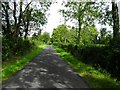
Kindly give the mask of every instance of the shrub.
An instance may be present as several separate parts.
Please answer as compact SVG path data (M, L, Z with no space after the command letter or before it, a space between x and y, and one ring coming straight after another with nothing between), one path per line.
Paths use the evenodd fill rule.
M18 38L17 42L16 39L12 38L10 39L3 37L2 42L2 61L4 61L16 56L24 55L25 54L32 49L30 48L33 48L34 44L35 43L33 43L28 40L23 40L23 38Z
M113 77L117 77L119 81L120 79L120 64L119 66L120 62L120 48L115 46L116 47L112 46L107 46L99 44L92 45L86 46L88 45L84 46L80 46L69 44L65 44L67 45L61 44L63 45L58 45L60 46L65 49L65 50L70 52L71 54L77 58L82 58L79 60L81 60L86 63L91 65L96 68L99 67L104 69L108 71Z

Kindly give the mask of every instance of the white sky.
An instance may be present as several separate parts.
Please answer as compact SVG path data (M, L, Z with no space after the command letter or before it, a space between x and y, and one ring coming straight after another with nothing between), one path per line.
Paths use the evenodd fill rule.
M58 3L52 4L50 7L50 12L49 10L50 16L48 18L48 22L46 26L44 27L44 31L51 33L49 34L51 35L54 28L55 28L62 23L59 22L62 21L63 21L62 15L59 15L61 14L57 11L63 7L61 6L62 0L55 0L59 2Z
M57 11L60 9L65 8L61 5L62 1L63 0L54 0L58 2L56 3L51 5L49 13L50 13L50 16L48 17L48 21L47 25L44 26L43 31L43 32L47 31L46 32L50 33L51 36L52 34L53 29L57 27L59 25L64 23L64 17L63 19L62 15L59 15L61 14ZM96 24L96 28L99 30L101 27L101 25L100 24ZM67 25L73 26L73 24L69 22L67 22ZM112 30L112 27L111 29L108 25L106 26L108 30ZM103 25L103 27L104 27L104 26Z
M59 10L64 8L65 7L61 5L62 1L63 0L55 0L57 3L52 4L50 7L50 12L49 10L50 16L48 17L48 21L47 25L44 26L43 31L43 32L47 32L50 33L51 36L52 34L53 29L57 27L59 25L64 24L64 18L62 17L62 13L61 15L59 11L58 13ZM69 21L65 24L72 26L73 26L73 23Z

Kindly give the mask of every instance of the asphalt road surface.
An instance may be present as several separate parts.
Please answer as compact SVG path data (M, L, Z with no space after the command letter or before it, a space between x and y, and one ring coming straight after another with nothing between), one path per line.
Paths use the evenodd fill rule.
M13 76L4 84L3 83L3 88L65 88L89 88L88 84L74 71L73 70L69 65L65 63L61 57L56 52L51 45L48 45L43 51L42 53L41 53L36 57L28 64L23 68L19 71Z

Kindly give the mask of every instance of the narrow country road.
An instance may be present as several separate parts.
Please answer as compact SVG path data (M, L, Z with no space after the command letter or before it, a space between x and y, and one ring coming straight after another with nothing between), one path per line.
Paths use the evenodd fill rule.
M43 51L41 54L36 57L27 65L24 68L18 72L9 80L3 85L3 88L89 88L85 81L75 72L73 70L70 66L65 63L62 59L56 52L51 45L48 45Z

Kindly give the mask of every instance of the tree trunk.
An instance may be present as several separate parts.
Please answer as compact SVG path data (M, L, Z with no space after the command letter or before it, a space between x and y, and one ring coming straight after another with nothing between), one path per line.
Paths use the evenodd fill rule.
M14 1L14 8L13 12L14 22L14 35L17 40L18 37L17 29L18 30L17 24L16 11L16 4L15 0Z
M112 2L112 13L113 17L112 15L113 21L113 38L116 42L118 40L119 36L119 22L118 9L117 4L114 2Z
M78 23L79 27L78 32L78 43L80 43L80 37L81 27L81 23L80 18L79 16Z
M14 5L13 16L15 21L14 26L14 31L15 29L14 34L14 35L16 39L17 42L17 38L20 36L18 35L22 36L21 32L20 31L20 27L22 16L22 12L23 14L22 9L22 4L23 4L22 0L20 0L20 7L19 5L20 11L19 10L20 13L18 19L18 23L17 21L16 12L17 12L16 8L17 8L15 0L14 1Z
M29 23L29 19L27 22L27 25L25 29L25 34L24 38L26 39L28 34Z
M7 28L3 28L5 29L4 35L7 35L5 36L9 38L11 34L11 30L10 26L9 17L8 11L9 7L9 2L4 2L6 3L2 4L2 6L4 10L6 15L5 16L5 20L7 24Z
M27 25L24 27L26 27L25 30L25 34L24 38L26 39L28 34L28 30L29 28L31 15L32 10L33 9L29 10L29 6L26 12L28 13L26 13L27 15L26 20L27 18Z
M81 26L81 20L80 15L81 17L80 13L81 13L80 9L81 3L79 3L78 12L78 26L79 24L78 28L79 26L78 33L78 43L77 41L78 45L80 42L80 38Z

